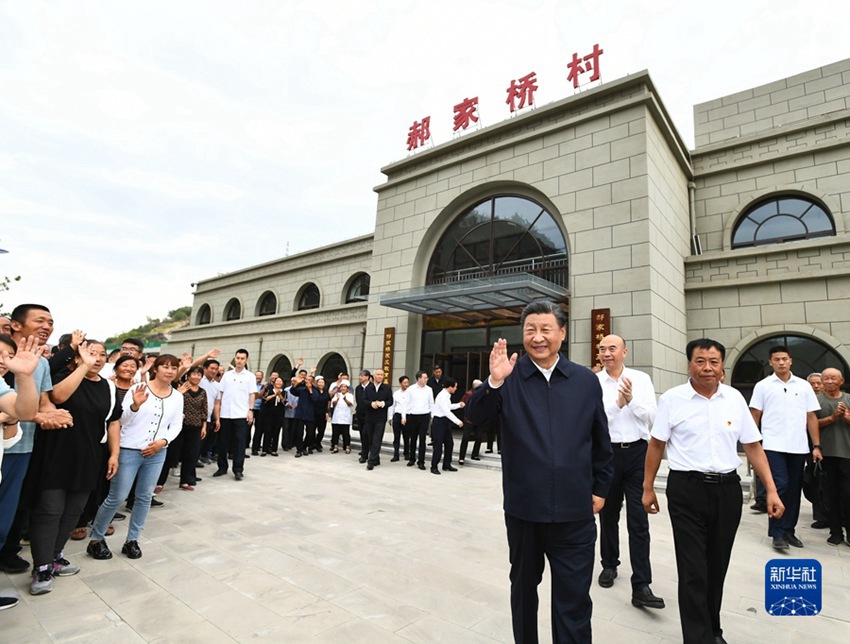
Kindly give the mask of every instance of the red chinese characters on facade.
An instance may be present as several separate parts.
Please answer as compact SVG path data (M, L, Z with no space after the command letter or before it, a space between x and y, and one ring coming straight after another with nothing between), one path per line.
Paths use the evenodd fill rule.
M568 70L567 80L572 82L575 89L579 87L579 75L583 74L587 72L592 72L590 82L596 81L600 78L599 63L599 56L605 51L600 49L598 44L594 44L593 51L589 54L580 59L576 52L572 56L572 61L567 64Z
M458 104L454 106L454 124L453 131L457 131L460 129L466 129L472 123L478 122L479 118L476 114L478 103L478 97L471 98L466 98Z
M509 106L511 113L526 106L533 106L534 102L534 93L538 88L536 81L536 73L532 72L516 80L511 80L510 87L506 90L508 95L506 102Z
M407 150L410 151L425 144L425 143L430 137L430 116L422 118L422 121L414 121L409 130L407 140Z

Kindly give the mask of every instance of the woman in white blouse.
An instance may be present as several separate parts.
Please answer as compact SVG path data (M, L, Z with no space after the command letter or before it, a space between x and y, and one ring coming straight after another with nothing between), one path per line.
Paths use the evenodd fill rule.
M121 420L120 437L113 432L109 437L111 451L118 451L118 468L111 483L109 495L100 507L92 527L92 539L87 548L88 554L96 559L110 559L112 555L103 538L119 506L128 495L133 482L138 477L135 493L135 499L126 541L121 552L132 559L140 558L142 554L138 540L148 513L153 492L165 458L168 445L182 430L184 397L171 385L179 367L179 358L165 353L156 359L151 369L151 380L146 384L135 385L124 399Z

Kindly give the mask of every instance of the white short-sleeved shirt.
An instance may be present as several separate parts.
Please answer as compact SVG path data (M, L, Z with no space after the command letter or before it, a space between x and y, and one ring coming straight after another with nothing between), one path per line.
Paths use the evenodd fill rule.
M737 452L737 443L747 444L758 442L761 437L745 400L738 391L721 383L716 393L708 399L697 392L690 381L669 390L660 397L656 418L651 433L652 437L667 443L668 464L671 470L726 473L736 470L742 464Z
M213 413L215 401L218 397L219 389L219 383L213 380L209 380L206 376L203 376L199 384L200 387L206 392L207 396L208 412L207 421L211 421Z
M764 449L777 452L801 454L807 454L809 450L807 434L807 413L817 411L821 408L813 389L807 381L792 374L788 382L784 382L774 374L767 377L756 383L749 406L762 412L760 423Z
M657 405L654 387L649 376L643 372L624 367L618 379L611 378L604 368L597 374L603 393L603 403L608 421L610 440L614 443L628 443L640 440L649 440L651 427L657 410ZM623 378L628 378L632 384L632 401L621 408L617 405L619 390Z
M229 371L224 374L219 384L220 388L219 397L221 399L220 418L227 419L245 418L250 408L249 403L251 394L256 394L256 379L253 372L243 369L240 373L234 370Z

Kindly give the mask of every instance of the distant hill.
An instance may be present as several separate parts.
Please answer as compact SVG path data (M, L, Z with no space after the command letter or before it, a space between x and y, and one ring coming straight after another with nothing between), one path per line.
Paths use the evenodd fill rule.
M147 323L125 332L120 333L106 339L105 343L110 349L114 345L119 345L126 338L137 338L143 341L146 346L157 346L169 340L171 332L189 324L192 307L186 306L168 312L166 318L162 319L147 317Z

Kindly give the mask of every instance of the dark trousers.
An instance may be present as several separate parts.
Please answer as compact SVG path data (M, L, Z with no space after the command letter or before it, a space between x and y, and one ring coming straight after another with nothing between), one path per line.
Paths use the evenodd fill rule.
M350 447L350 425L346 424L342 424L332 423L332 436L331 443L332 447L336 447L341 436L342 438L343 447L346 448Z
M180 484L196 485L196 468L200 451L201 435L201 427L184 425L181 432L182 442L179 455L180 459Z
M319 416L317 416L315 423L315 433L314 446L317 450L321 450L322 448L321 444L324 438L327 424L327 416L323 413Z
M648 516L642 504L644 469L647 447L646 441L640 440L629 444L627 448L612 443L613 451L614 477L605 504L600 513L600 546L602 567L615 569L620 565L619 532L619 521L624 498L626 503L627 527L629 542L629 554L632 571L631 582L633 589L652 582L650 559L650 540Z
M830 535L842 536L842 529L846 531L846 539L850 540L850 459L834 457L824 457L823 462L827 476L827 484L829 515L829 523Z
M44 490L37 494L37 499L30 516L30 539L34 568L52 563L57 555L62 551L83 510L89 495L90 490L76 491L55 489Z
M368 449L367 462L373 466L380 465L380 455L385 429L386 420L382 420L375 422L366 420L365 425L365 431L368 443Z
M285 417L283 423L283 429L282 448L285 450L290 450L295 446L296 442L295 437L296 419L289 417Z
M253 415L253 435L251 445L252 453L258 453L262 446L266 425L263 418L264 412L262 409L255 409Z
M201 456L209 458L215 450L219 433L214 431L215 427L215 421L207 421L207 433L201 444Z
M476 458L479 456L481 444L485 438L485 433L480 426L471 424L464 420L464 425L459 456L459 461L465 460L469 441L474 440L471 457Z
M299 419L295 419L294 423L295 431L295 446L298 452L304 453L313 451L313 447L315 432L315 422Z
M589 592L592 578L596 535L595 519L591 518L584 521L557 523L540 523L527 521L505 514L510 557L511 605L514 641L518 643L529 644L538 642L538 625L537 620L538 602L537 587L541 582L545 563L544 558L548 559L551 572L551 613L553 642L585 644L591 641L591 625L592 603Z
M264 409L263 418L265 425L263 436L262 451L266 453L277 453L280 442L281 431L286 419L284 418L283 405L273 406L267 409Z
M706 483L686 472L670 471L666 493L673 535L679 581L678 597L684 644L704 644L712 642L714 637L723 633L720 624L720 613L724 583L738 526L741 518L743 498L740 482L724 483Z
M441 458L443 461L443 467L450 465L452 460L453 443L452 428L454 424L446 417L434 417L432 424L432 440L433 446L431 464L431 469L438 468Z
M245 449L247 443L248 427L246 418L236 418L230 419L222 418L221 423L218 450L218 471L228 472L228 451L233 453L233 473L242 473L244 468Z
M501 452L500 433L500 426L498 420L490 423L487 429L487 450L492 453L494 439L495 439L498 451Z
M100 505L105 499L109 493L110 482L106 477L109 452L107 445L103 443L102 448L102 455L98 467L99 471L98 478L97 487L90 492L84 508L79 517L76 524L76 528L85 528L94 518Z
M361 443L360 458L361 462L367 462L370 448L369 437L367 431L365 413L357 413L355 417L357 422L357 427Z
M765 450L778 495L786 508L781 518L769 518L769 524L768 535L772 537L793 535L799 517L803 478L806 454L795 454Z
M157 481L157 485L165 485L167 481L170 469L177 466L180 461L180 456L183 448L184 438L184 431L182 428L181 431L168 446L169 448L164 459L159 477Z
M409 454L409 433L401 422L401 414L398 413L394 414L392 419L393 435L394 458L399 459L400 448L403 446L403 455L406 460L408 460Z
M409 433L410 438L409 451L409 457L410 463L417 459L419 465L424 465L427 442L426 437L430 418L430 414L406 415L406 427ZM418 460L417 457L417 442L418 444Z

